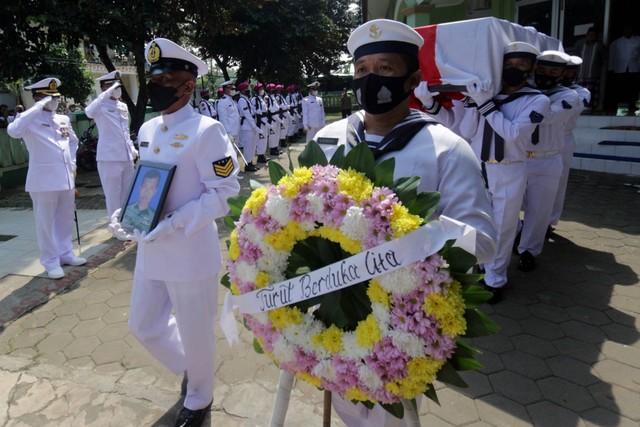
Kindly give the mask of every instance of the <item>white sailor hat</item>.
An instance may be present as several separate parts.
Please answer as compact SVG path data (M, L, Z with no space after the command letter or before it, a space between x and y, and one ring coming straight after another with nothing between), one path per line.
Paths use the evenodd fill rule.
M577 56L571 56L569 57L569 61L567 64L567 68L573 68L571 69L579 68L583 61L582 58L581 58Z
M316 88L320 86L320 83L317 81L315 81L307 85L308 88Z
M121 79L121 73L119 70L115 70L96 79L100 84L109 83L115 81L120 81Z
M147 44L145 48L145 57L147 62L150 66L148 76L157 75L175 71L188 71L197 76L207 74L208 70L206 63L169 39L157 38Z
M229 80L220 84L220 87L225 88L223 87L231 86L235 88L235 86L234 84L235 80Z
M555 50L544 50L541 54L537 56L537 63L541 65L554 66L566 66L569 61L569 55L565 53Z
M347 48L355 60L362 56L375 53L387 52L408 54L416 57L420 48L424 43L423 38L414 29L407 25L397 21L385 19L377 19L366 22L354 30L349 37L347 44Z
M32 91L32 94L41 94L45 96L60 96L60 93L58 91L58 87L62 85L61 81L57 78L52 77L48 77L37 82L29 86L26 86L25 89Z
M504 49L504 58L525 58L532 59L534 62L539 55L540 55L540 51L534 46L525 42L518 41L507 44Z

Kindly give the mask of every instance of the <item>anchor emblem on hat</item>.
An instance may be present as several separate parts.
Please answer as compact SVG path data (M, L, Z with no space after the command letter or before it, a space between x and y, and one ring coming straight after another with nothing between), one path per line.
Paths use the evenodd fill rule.
M158 61L160 59L161 55L161 51L159 47L156 42L152 42L152 43L147 53L147 59L150 63L154 63Z
M370 37L374 39L378 39L382 34L382 32L379 27L375 24L373 24L370 29L369 33Z

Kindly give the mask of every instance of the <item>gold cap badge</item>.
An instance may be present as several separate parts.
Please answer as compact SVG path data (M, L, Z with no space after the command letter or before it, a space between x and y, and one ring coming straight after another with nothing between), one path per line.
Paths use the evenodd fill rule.
M382 32L379 27L375 24L374 24L370 27L369 34L370 38L377 39L381 36L382 36Z
M161 52L160 48L157 44L156 42L152 42L152 43L147 53L147 60L152 64L160 60L161 56Z

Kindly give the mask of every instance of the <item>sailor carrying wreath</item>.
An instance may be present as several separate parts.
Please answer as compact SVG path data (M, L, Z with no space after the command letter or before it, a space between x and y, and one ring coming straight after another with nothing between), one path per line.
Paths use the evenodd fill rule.
M419 177L393 179L394 158L376 165L372 153L366 144L359 144L345 156L342 146L328 163L321 149L313 140L299 156L297 169L290 162L289 173L276 162L268 163L272 186L264 187L252 181L253 194L229 199L231 213L224 221L231 229L228 269L222 283L231 290L226 296L222 316L222 326L230 342L238 338L233 308L240 308L245 326L253 332L255 349L268 355L280 369L317 387L371 407L378 403L397 417L416 417L415 405L408 402L423 394L437 401L433 380L466 386L456 371L482 368L473 356L479 352L461 340L462 336L475 337L495 333L498 326L475 308L491 295L474 284L481 276L466 273L475 263L474 250L475 232L473 228L444 216L431 221L439 200L439 193L417 193Z

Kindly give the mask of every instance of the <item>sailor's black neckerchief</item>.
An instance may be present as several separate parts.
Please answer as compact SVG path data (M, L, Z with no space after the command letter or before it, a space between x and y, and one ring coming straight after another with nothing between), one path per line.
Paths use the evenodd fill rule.
M364 112L359 111L349 116L348 121L346 141L351 148L362 142L366 142L372 151L376 160L386 153L398 151L405 147L418 132L427 124L436 124L424 114L416 110L412 109L410 113L386 135L378 142L366 141L365 136Z

